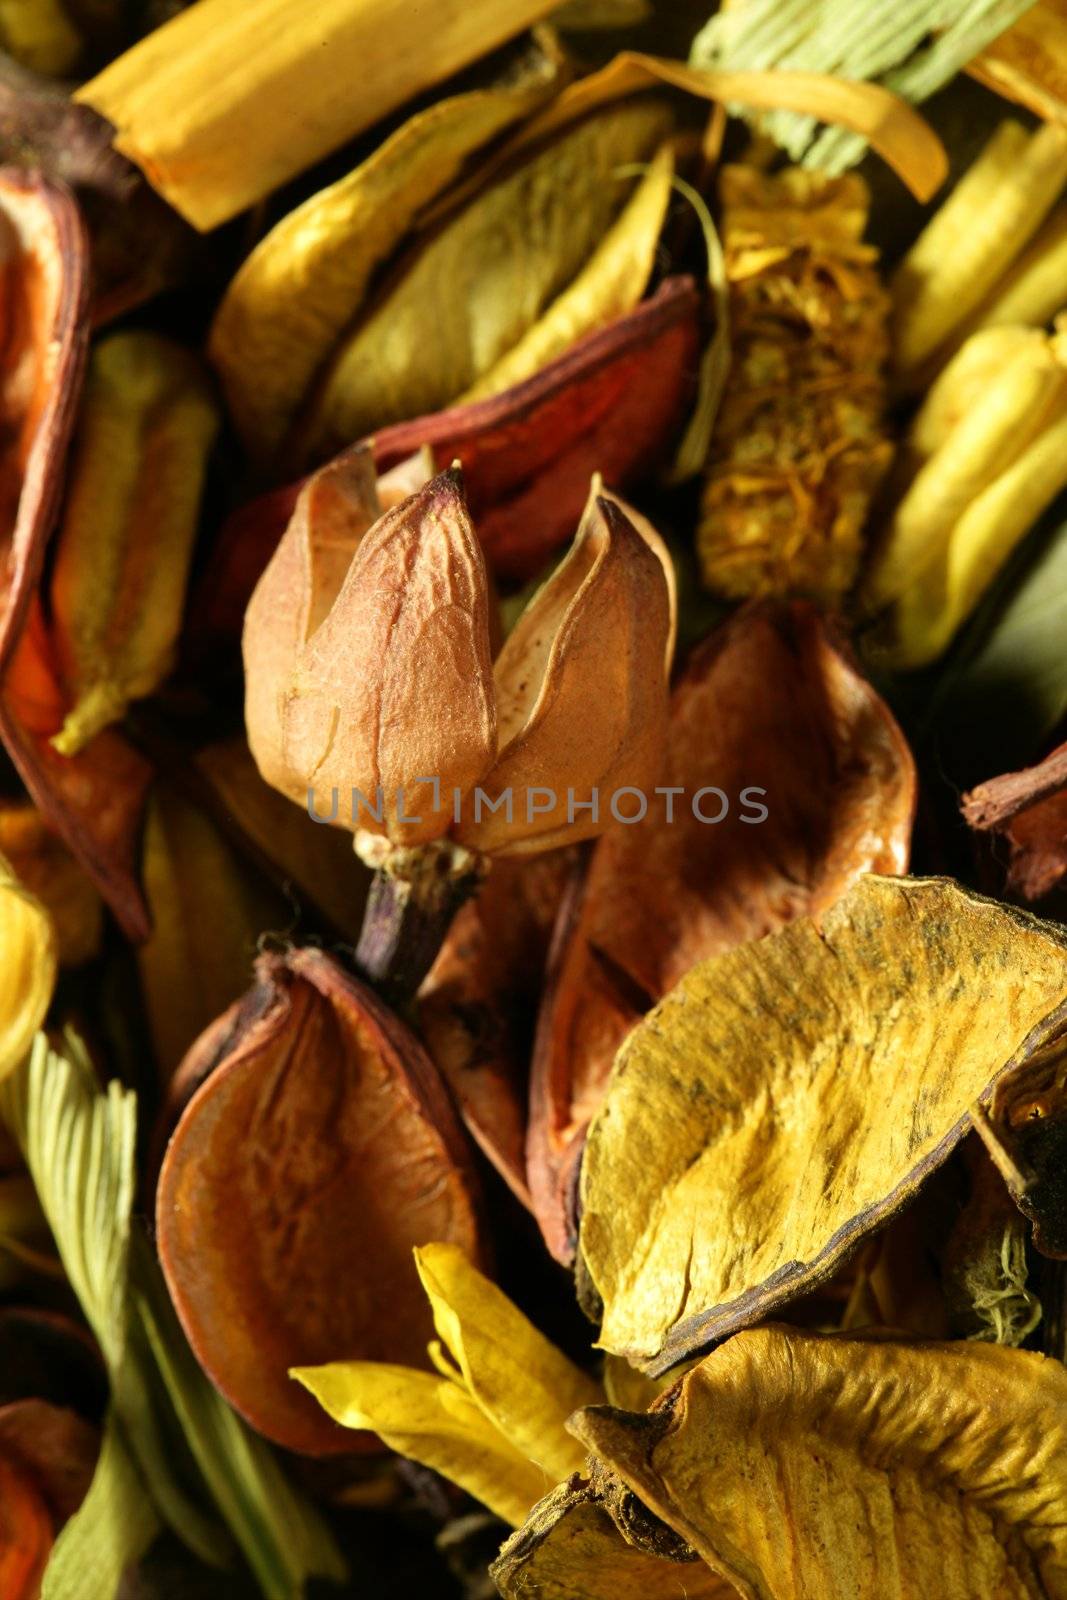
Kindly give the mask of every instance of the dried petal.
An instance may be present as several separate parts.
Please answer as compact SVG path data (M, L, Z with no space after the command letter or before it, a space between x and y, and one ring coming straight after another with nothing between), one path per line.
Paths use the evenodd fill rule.
M574 1251L573 1205L576 1169L588 1121L602 1099L616 1052L634 1026L696 963L832 905L862 873L906 871L915 792L915 768L903 736L873 688L856 672L813 609L798 601L790 606L753 605L740 612L697 651L673 694L666 770L661 783L678 791L670 801L657 797L644 820L601 837L557 933L556 951L540 1016L532 1077L528 1170L539 1221L553 1255L570 1262Z
M0 1453L0 1591L7 1600L36 1600L53 1541L52 1521L43 1496L27 1473Z
M473 1187L461 1131L431 1065L415 1039L374 997L317 950L290 951L285 957L261 956L257 969L262 1000L248 1010L226 1056L191 1099L167 1150L158 1185L156 1217L161 1258L171 1293L192 1346L215 1384L256 1428L288 1447L319 1455L352 1450L354 1441L287 1377L289 1367L349 1359L423 1362L432 1325L411 1259L411 1247L435 1239L451 1240L476 1255L478 1236Z
M590 502L570 554L533 598L509 636L495 666L500 752L484 787L492 799L512 790L513 818L502 810L479 819L476 803L455 834L468 847L502 854L544 849L594 835L605 825L588 810L578 814L571 807L596 792L605 808L616 790L627 787L649 792L661 769L666 721L666 648L671 629L670 596L661 561L614 502L602 497ZM544 811L534 815L535 790L551 783Z
M98 891L59 838L48 829L36 808L28 803L14 802L0 806L0 854L6 857L18 879L46 908L55 932L59 962L65 966L78 966L97 954L102 932L102 904Z
M489 650L488 589L480 547L467 511L458 473L443 474L381 518L361 542L330 610L299 654L283 693L282 738L284 766L302 777L301 801L312 788L327 797L333 789L348 797L354 786L372 802L380 787L384 792L383 818L375 823L363 811L362 824L405 844L424 843L446 832L451 814L447 802L436 811L418 780L437 779L443 793L471 788L490 766L497 742ZM254 641L250 650L246 635L246 667L250 681L261 667ZM260 604L269 603L269 587L260 586Z
M0 946L5 954L0 969L0 1080L21 1064L51 1002L56 972L55 939L50 919L41 903L19 884L8 863L0 856Z
M84 1498L90 1484L99 1448L99 1430L74 1411L30 1397L0 1406L0 1455L23 1470L37 1485L58 1525L74 1514Z
M1062 1037L1067 1015L1067 939L1062 930L964 892L946 880L865 877L817 921L807 919L696 967L631 1036L620 1052L603 1106L592 1122L583 1159L580 1250L591 1287L605 1304L601 1343L656 1373L761 1317L831 1274L849 1249L898 1210L973 1126L972 1107L988 1101L999 1078L1020 1077Z
M645 1416L595 1409L572 1418L573 1429L641 1500L741 1593L755 1600L883 1600L884 1596L937 1595L949 1600L1034 1600L1067 1592L1067 1374L1060 1362L1034 1354L971 1343L904 1343L824 1337L773 1326L738 1335L692 1371Z
M1060 745L1032 769L1006 774L983 782L964 797L962 806L964 817L973 829L1003 834L1010 843L1011 859L1008 876L1009 886L1027 899L1036 899L1052 890L1067 873L1067 744Z
M565 851L496 862L483 887L459 912L419 995L419 1029L433 1060L449 1085L469 1132L524 1205L531 1204L526 1183L526 1076L536 1008L552 925L574 858Z

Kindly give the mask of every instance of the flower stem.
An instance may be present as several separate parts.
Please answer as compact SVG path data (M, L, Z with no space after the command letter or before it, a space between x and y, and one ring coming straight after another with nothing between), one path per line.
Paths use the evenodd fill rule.
M478 889L488 867L487 859L445 840L417 847L396 847L374 836L361 835L357 837L357 853L375 869L355 958L356 971L394 1008L400 1008L413 998L435 959L458 908Z

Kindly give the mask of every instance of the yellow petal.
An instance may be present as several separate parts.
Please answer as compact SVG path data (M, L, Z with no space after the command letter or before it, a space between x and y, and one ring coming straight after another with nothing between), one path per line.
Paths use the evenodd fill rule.
M488 588L481 549L469 517L458 472L446 472L381 518L362 540L329 612L299 655L282 710L284 765L322 798L316 809L328 815L331 790L343 795L346 825L364 825L408 845L443 836L452 818L452 790L466 791L481 778L493 759L496 732L489 644ZM382 821L374 823L361 808L357 822L347 801L354 786L373 804L379 787L383 790ZM436 810L434 793L428 779L437 779L441 798ZM246 634L246 672L252 673Z
M532 376L585 334L632 310L642 296L650 278L670 196L674 165L673 148L667 143L660 148L625 207L601 239L586 265L521 340L461 397L462 403L497 394Z
M19 884L8 862L0 856L0 1081L23 1060L50 1004L56 976L55 938L50 919L42 904Z
M277 224L248 256L224 295L211 332L209 350L223 383L231 415L248 448L263 457L280 444L314 376L360 306L374 271L411 229L420 211L455 178L472 153L549 96L559 74L556 56L530 52L529 63L517 81L443 99L408 120L351 173L312 196Z
M319 460L345 444L393 422L436 411L455 400L517 344L576 275L627 200L626 186L612 179L617 167L650 158L672 126L672 112L661 100L636 99L607 109L569 129L476 195L434 235L413 247L392 285L338 351L299 435L299 458Z
M737 1591L700 1561L668 1559L639 1548L625 1539L602 1502L587 1487L562 1484L534 1507L525 1523L505 1544L490 1571L503 1600L736 1600Z
M1060 1039L1067 1015L1067 935L1059 928L964 892L946 880L864 877L827 912L698 965L634 1031L619 1053L604 1104L591 1125L582 1166L580 1248L588 1280L605 1307L600 1343L657 1373L828 1278L853 1245L899 1210L972 1126L970 1108L989 1097L998 1075L1020 1073L1046 1040Z
M518 1525L549 1485L545 1475L508 1442L474 1401L449 1379L383 1363L353 1361L291 1369L291 1376L304 1385L335 1421L346 1427L376 1432L388 1447L436 1471L464 1489L512 1525Z
M470 1394L501 1433L523 1457L538 1464L553 1479L561 1479L580 1468L585 1455L564 1425L567 1416L580 1405L596 1404L604 1395L598 1384L566 1358L526 1318L498 1288L474 1268L456 1245L433 1243L414 1251L421 1282L431 1302L436 1330L459 1367Z
M484 787L493 798L512 791L512 815L469 807L456 835L472 848L504 854L543 849L596 834L608 823L614 791L626 787L650 794L661 772L666 739L667 689L664 665L671 626L669 592L661 560L613 502L598 496L588 506L571 552L535 596L506 641L495 668L501 752ZM598 812L575 809L598 791ZM628 816L638 802L631 794L619 802Z
M575 1431L640 1499L749 1600L902 1600L936 1595L940 1600L1036 1600L1067 1594L1067 1370L1054 1358L963 1341L948 1344L828 1337L773 1326L738 1335L700 1364L646 1418L602 1409L572 1418Z

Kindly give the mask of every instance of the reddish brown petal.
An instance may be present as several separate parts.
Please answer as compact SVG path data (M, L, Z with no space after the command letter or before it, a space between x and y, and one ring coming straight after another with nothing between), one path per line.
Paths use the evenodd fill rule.
M59 758L47 741L61 724L64 706L35 593L60 497L65 457L80 392L87 337L87 243L76 205L65 189L12 169L0 170L0 244L3 260L5 326L0 387L8 432L0 458L0 538L5 554L0 603L0 735L33 798L95 880L131 937L144 937L148 918L135 874L136 830L149 773L146 764L114 733L103 735L74 759Z
M460 910L420 994L419 1025L431 1056L448 1083L470 1133L522 1203L531 1206L525 1175L527 1067L549 938L565 882L573 866L574 854L566 849L522 860L505 859L495 863L481 891Z
M57 1523L61 1524L77 1510L89 1488L99 1449L98 1430L75 1412L37 1399L25 1399L0 1407L0 1454L22 1470L36 1484Z
M576 888L560 922L539 1023L532 1078L527 1173L538 1217L552 1253L565 1262L574 1255L573 1186L585 1128L598 1105L617 1049L644 1011L664 996L695 963L833 904L860 873L906 871L916 781L910 752L887 708L838 648L814 609L798 602L790 606L753 605L742 610L698 650L673 695L668 774L662 782L686 789L674 799L674 822L668 824L662 799L641 823L613 830L596 844L584 885ZM703 786L715 786L729 798L729 811L719 824L699 822L693 814L692 798ZM705 816L715 817L723 800L711 793L699 801ZM759 805L769 810L764 822L745 821ZM744 789L766 790L743 802Z
M260 958L256 972L261 993L242 1016L229 1013L230 1048L189 1101L167 1150L159 1181L156 1212L161 1260L176 1308L195 1352L214 1383L256 1428L279 1443L308 1454L325 1455L353 1450L353 1434L335 1424L287 1374L290 1367L354 1358L425 1366L433 1321L411 1259L413 1246L448 1239L477 1256L480 1234L465 1141L446 1092L417 1040L375 997L318 950L295 950ZM206 1053L217 1054L226 1040L216 1024Z
M981 784L964 797L962 808L966 821L977 831L990 831L1006 836L1012 850L1007 884L1026 899L1035 900L1052 890L1067 874L1067 742L1054 749L1039 765L1018 772L1008 773Z
M39 1587L53 1542L52 1519L44 1499L31 1477L13 1462L0 1454L0 1594L7 1600L38 1600Z

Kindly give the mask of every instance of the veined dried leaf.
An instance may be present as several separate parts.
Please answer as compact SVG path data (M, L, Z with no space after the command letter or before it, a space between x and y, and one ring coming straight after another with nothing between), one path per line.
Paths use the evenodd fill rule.
M102 930L102 903L95 887L63 843L45 824L40 812L29 803L13 802L0 806L0 854L7 859L19 881L45 906L54 928L58 957L62 965L76 966L90 959L98 951Z
M823 1337L775 1326L740 1334L698 1365L644 1417L600 1409L576 1415L572 1428L643 1502L749 1600L796 1600L815 1593L826 1600L881 1600L885 1595L939 1595L948 1600L1037 1600L1067 1592L1067 1436L1067 1376L1061 1363L1039 1355L972 1343L915 1343Z
M479 892L460 909L419 995L419 1030L430 1054L452 1092L469 1132L523 1204L531 1205L526 1179L526 1072L549 937L573 857L569 851L558 851L528 858L498 860Z
M394 1451L432 1468L460 1486L515 1527L548 1486L545 1473L508 1442L464 1388L450 1378L378 1362L345 1361L321 1366L292 1368L292 1376L307 1389L323 1409L345 1429L371 1429Z
M6 581L0 607L0 736L34 800L96 882L132 938L144 937L147 916L134 871L136 829L150 772L146 763L113 733L105 732L78 758L61 758L49 745L66 709L37 590L60 489L63 460L75 417L86 345L86 240L75 205L67 193L42 180L5 169L0 174L0 214L6 246L9 335L1 381L7 393L12 428L0 478L0 543L6 542Z
M51 584L50 606L57 659L70 706L53 746L63 755L78 754L101 729L120 718L131 701L151 693L171 669L181 621L207 457L219 426L219 414L204 372L191 352L148 331L114 333L92 352L74 447Z
M881 618L871 646L887 664L906 670L927 664L943 652L1020 540L1067 482L1067 329L1048 335L1037 329L990 328L974 335L941 374L914 420L905 454L905 465L917 471L887 513L887 525L862 588L862 601L869 614ZM979 390L982 345L1000 357L996 383Z
M601 1344L656 1373L753 1321L830 1275L849 1249L898 1210L973 1126L971 1109L1062 1037L1067 1017L1067 938L1059 928L969 894L947 881L865 877L827 912L697 966L627 1040L588 1136L582 1167L580 1251L590 1286L604 1303ZM872 1115L872 1085L877 1085L879 1109Z
M508 808L479 819L476 811L454 831L458 840L472 849L502 854L534 852L591 837L602 830L595 799L629 786L647 793L661 770L665 737L667 692L666 649L673 625L662 551L653 549L628 520L618 503L592 493L571 551L529 603L507 640L494 666L498 752L484 788L493 801L511 789L525 810L515 819ZM537 815L530 804L538 785L548 775L554 784ZM592 809L579 815L574 803L593 795Z
M8 862L0 856L0 946L3 950L3 960L0 964L0 1081L20 1065L26 1054L51 1002L56 973L55 937L49 915L39 901L19 884Z
M965 819L975 830L996 832L1008 838L1011 854L1008 881L1011 888L1028 899L1036 899L1052 890L1067 873L1067 744L1060 745L1035 767L987 780L964 797L962 808Z
M628 1544L604 1506L584 1484L573 1482L560 1485L534 1507L521 1528L506 1542L490 1571L503 1600L602 1600L736 1600L737 1590L699 1561L673 1561Z
M317 950L259 958L259 995L219 1065L189 1102L166 1153L157 1194L157 1230L164 1271L183 1326L204 1368L239 1411L267 1436L314 1455L350 1451L354 1443L286 1376L291 1366L352 1357L423 1362L431 1325L409 1252L430 1239L454 1240L473 1254L479 1247L474 1192L461 1130L433 1069L415 1038L374 997Z
M117 127L116 147L133 159L170 203L200 229L207 230L237 214L410 99L522 31L551 11L554 0L479 0L458 10L436 11L424 27L410 34L410 15L397 0L369 0L353 8L350 0L318 0L313 16L300 0L206 0L198 10L190 8L147 36L78 91L78 99L93 106ZM279 105L313 106L315 114L297 120L278 115ZM363 86L358 96L351 93L354 78Z
M207 815L178 792L157 785L147 810L144 839L143 878L152 918L152 932L137 951L137 963L158 1070L165 1083L199 1034L232 1002L244 993L261 934L284 928L292 916L288 902L239 861Z
M1067 54L1064 29L1067 24L1067 7L1062 0L1038 0L1037 4L1026 6L1021 16L967 65L967 71L985 85L1048 120L1062 119L1067 109Z
M904 382L917 381L927 363L980 304L1040 226L1067 182L1067 131L1057 123L1045 125L1032 134L1019 123L1006 119L906 254L893 279L895 363Z
M673 694L664 785L678 796L654 801L644 821L607 833L595 846L583 884L560 924L539 1023L532 1075L528 1173L538 1216L550 1250L562 1261L574 1258L573 1187L586 1128L603 1097L617 1050L646 1010L671 990L696 963L831 906L863 872L906 871L915 793L915 767L900 730L872 687L857 673L812 608L796 602L787 606L752 605L734 616L696 652Z
M7 1600L36 1600L53 1541L52 1520L46 1503L39 1489L27 1473L0 1454L0 1590Z
M609 108L572 126L490 183L426 241L416 241L393 282L340 346L296 434L295 450L300 462L321 460L363 434L453 403L515 346L577 274L626 201L626 186L612 179L615 168L650 158L673 125L671 109L663 100L639 98Z
M224 295L210 335L209 352L221 376L231 415L249 450L261 457L279 447L317 372L360 307L374 272L416 223L419 212L455 179L472 153L543 102L556 88L561 62L548 50L526 54L516 81L443 99L407 121L346 177L320 191L279 222L246 259Z
M598 1403L603 1393L600 1385L572 1363L526 1319L496 1285L474 1269L461 1249L437 1242L415 1250L418 1274L432 1306L435 1330L458 1369L468 1392L506 1439L527 1459L543 1469L550 1479L562 1479L581 1468L584 1455L564 1426L565 1417L580 1406Z
M660 147L627 203L597 245L585 266L524 336L460 398L460 404L498 394L531 377L590 332L631 311L643 295L652 271L656 249L670 199L674 166L673 147L668 143Z

